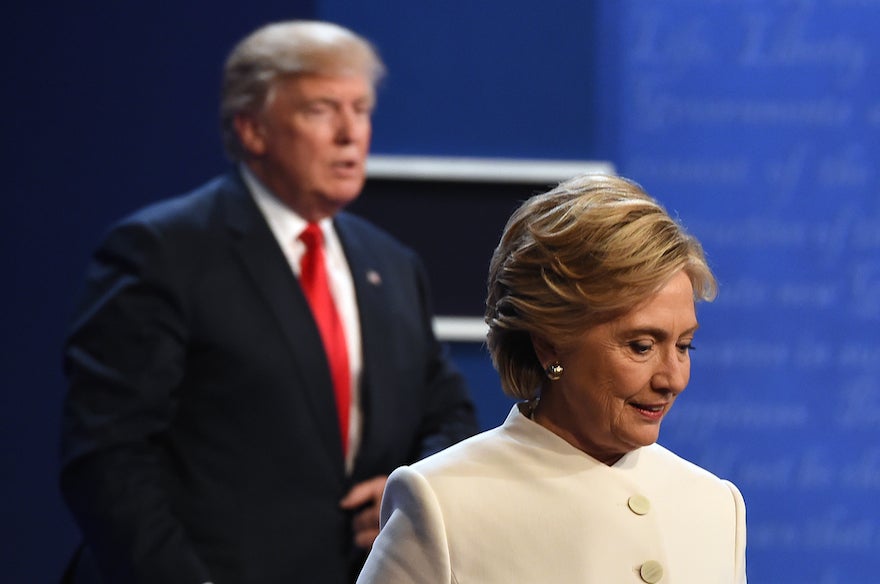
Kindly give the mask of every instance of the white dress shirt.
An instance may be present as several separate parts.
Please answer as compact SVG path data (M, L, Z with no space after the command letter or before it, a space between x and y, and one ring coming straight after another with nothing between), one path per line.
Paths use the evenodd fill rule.
M349 441L346 460L346 471L350 474L361 441L362 413L360 398L360 382L363 365L359 314L353 279L340 241L333 227L332 218L327 218L318 222L324 237L324 253L329 283L335 306L342 320L348 353L351 384L351 405L349 421ZM305 244L298 238L309 223L284 204L266 188L246 166L241 165L240 169L244 180L281 248L294 274L299 277L301 260L306 250Z

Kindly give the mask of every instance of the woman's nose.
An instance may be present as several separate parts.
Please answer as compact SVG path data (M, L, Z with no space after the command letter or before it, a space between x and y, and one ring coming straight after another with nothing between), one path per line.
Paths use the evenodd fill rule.
M682 354L677 347L667 353L659 364L652 380L652 385L655 390L662 391L668 391L676 395L682 392L686 387L689 381L690 367L690 359L687 353Z

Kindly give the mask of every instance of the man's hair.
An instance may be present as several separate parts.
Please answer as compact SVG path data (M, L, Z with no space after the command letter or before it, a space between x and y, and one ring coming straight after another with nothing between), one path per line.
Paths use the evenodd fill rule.
M220 109L221 124L224 146L229 157L234 161L244 157L245 151L235 130L234 121L237 115L244 112L257 112L267 103L274 83L278 78L301 74L312 74L332 76L365 76L375 86L384 74L385 68L376 50L366 39L343 27L330 23L314 21L285 21L266 25L256 30L238 43L228 57L224 67Z
M489 326L488 347L506 395L526 400L536 396L545 374L532 345L533 334L561 346L571 345L589 327L621 316L657 292L682 269L693 284L695 300L712 300L718 287L699 243L637 184L621 178L599 175L583 175L564 182L547 193L530 198L510 217L490 263L485 319Z

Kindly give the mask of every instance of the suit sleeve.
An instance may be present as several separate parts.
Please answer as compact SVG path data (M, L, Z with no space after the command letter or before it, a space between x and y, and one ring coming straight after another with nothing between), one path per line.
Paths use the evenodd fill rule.
M730 490L733 497L736 515L735 538L735 572L733 581L737 584L747 584L746 567L746 512L744 500L738 488L732 483L728 481L724 481Z
M114 229L96 254L86 278L86 289L65 347L64 363L69 387L63 410L61 490L107 581L184 583L211 581L168 501L171 480L168 455L160 446L176 410L175 393L183 377L187 337L182 299L175 290L170 259L175 252L157 230L144 223L130 222Z
M422 316L429 352L424 386L426 407L420 424L418 460L440 451L476 433L478 428L473 405L465 381L434 334L432 320L433 315L432 302L427 275L421 262L416 258L415 265L421 297Z
M408 584L412 582L446 584L454 582L441 508L430 486L423 476L409 467L400 467L391 474L387 483L381 507L380 533L372 548L365 565L358 579L358 584Z

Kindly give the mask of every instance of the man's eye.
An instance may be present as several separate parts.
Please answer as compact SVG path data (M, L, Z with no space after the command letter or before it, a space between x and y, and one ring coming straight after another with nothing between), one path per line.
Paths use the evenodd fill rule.
M325 104L313 104L308 106L305 110L306 114L311 115L322 115L332 112L331 108Z

